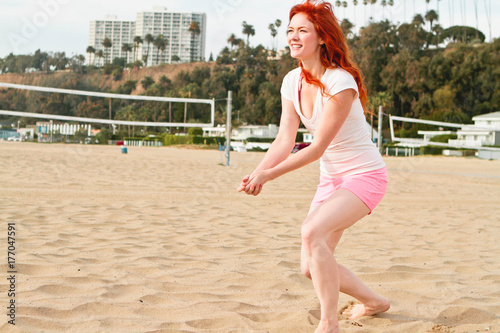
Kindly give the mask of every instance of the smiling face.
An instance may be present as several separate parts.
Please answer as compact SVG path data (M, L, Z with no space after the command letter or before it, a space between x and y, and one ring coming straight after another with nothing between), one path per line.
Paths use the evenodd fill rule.
M316 31L312 22L308 19L306 15L302 13L295 14L290 22L288 29L288 34L287 38L290 49L291 57L299 59L303 61L310 58L319 58L321 46L323 42Z

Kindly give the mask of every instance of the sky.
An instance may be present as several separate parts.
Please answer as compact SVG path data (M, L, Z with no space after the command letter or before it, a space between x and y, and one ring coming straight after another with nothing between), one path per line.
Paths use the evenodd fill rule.
M286 47L286 28L290 8L302 0L162 0L143 0L139 1L115 0L0 0L0 57L4 58L9 54L32 54L38 49L48 52L66 52L67 57L79 54L85 55L89 37L89 21L104 19L106 15L114 15L123 20L135 20L137 12L152 10L154 6L166 7L168 11L207 13L206 60L212 52L215 58L223 48L228 45L227 40L232 32L241 38L246 38L242 33L242 21L254 26L256 35L250 39L251 45L261 44L267 47L271 47L271 38L268 26L279 18L283 23L278 32L279 48ZM347 18L356 25L356 30L363 26L372 16L376 22L385 18L401 23L410 21L416 12L424 15L427 9L439 10L440 18L438 23L445 28L454 25L467 25L476 27L476 3L478 28L485 34L487 40L490 41L490 31L488 22L498 18L500 14L500 0L431 0L427 5L425 0L394 0L395 5L384 9L380 4L363 6L362 0L355 6L348 0L348 8L335 7L335 13L339 20ZM500 38L500 24L491 23L492 38ZM485 6L491 9L489 18Z

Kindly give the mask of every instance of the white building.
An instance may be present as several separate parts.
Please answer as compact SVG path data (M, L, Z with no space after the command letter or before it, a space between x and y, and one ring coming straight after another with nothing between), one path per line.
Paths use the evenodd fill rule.
M232 139L237 140L246 140L251 137L261 138L272 139L276 138L279 128L277 125L271 124L267 126L251 125L241 126L236 129L232 131Z
M216 126L218 127L206 127L202 128L204 137L225 137L226 135L226 126L224 125L220 125L220 124Z
M271 146L271 142L246 142L249 138L270 139L275 139L278 133L279 127L273 124L267 126L249 125L241 126L232 130L231 137L231 147L236 151L244 151L258 148L262 150L267 150ZM203 128L203 136L210 137L225 137L226 133L226 125L218 125L217 127Z
M253 125L249 125L241 126L232 130L231 137L232 140L243 141L247 140L248 138L275 139L278 133L279 127L273 124L267 126ZM203 137L226 137L226 125L219 125L216 127L207 127L203 128Z
M107 56L108 62L112 62L116 58L126 58L128 63L138 60L143 60L147 56L146 66L175 62L175 55L179 58L181 62L199 61L204 59L206 42L206 14L190 12L170 12L164 7L155 7L151 10L137 13L136 21L126 21L120 20L115 16L108 16L103 20L90 21L89 46L95 47L96 51L102 50ZM145 38L149 33L155 38L162 34L167 43L163 51L159 50L151 43L146 43ZM144 42L135 49L127 53L121 50L124 44L129 44L134 47L134 36L140 36ZM189 29L192 22L197 22L200 29L200 34L190 34ZM103 65L106 60L97 58L94 53L88 63ZM110 38L112 45L111 50L104 50L102 43L105 38Z
M35 132L39 135L48 135L53 134L68 135L70 136L75 135L76 132L81 131L85 131L89 137L92 133L92 126L89 124L79 124L57 123L44 121L40 121L36 123Z
M472 118L474 125L470 125L464 126L461 130L457 131L457 140L449 140L449 144L457 146L479 147L484 146L500 146L500 111L481 115Z
M164 51L159 53L153 45L149 44L149 54L147 66L155 65L159 63L173 63L172 57L177 56L181 62L199 61L203 60L205 52L206 36L206 14L202 13L182 12L170 12L164 7L154 7L152 11L141 12L137 14L135 35L141 37L144 42L139 48L140 59L148 54L148 45L145 40L145 35L150 34L154 37L161 35L169 42ZM200 35L193 35L189 30L192 22L197 22L200 29Z
M104 20L95 20L90 22L89 45L95 48L96 52L99 50L103 51L105 58L99 58L95 54L91 54L92 59L89 59L89 63L99 66L103 66L106 61L110 63L116 58L126 58L127 63L134 61L133 57L134 57L133 51L128 53L121 50L124 44L133 44L133 40L136 32L135 21L126 21L120 20L115 16L107 15ZM112 44L111 49L105 49L102 44L105 38L109 38Z

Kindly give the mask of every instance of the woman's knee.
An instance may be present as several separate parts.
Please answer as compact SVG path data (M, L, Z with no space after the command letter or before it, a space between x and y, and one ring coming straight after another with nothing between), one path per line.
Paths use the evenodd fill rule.
M321 232L316 229L313 223L303 225L301 231L302 245L304 249L306 257L311 257L314 249L320 248L324 245L326 245L327 236Z
M316 250L328 249L330 253L334 252L336 247L338 244L343 233L343 230L339 231L332 231L326 232L322 230L315 229L313 224L305 224L302 226L301 233L303 251L307 257L311 257L313 255L313 251Z

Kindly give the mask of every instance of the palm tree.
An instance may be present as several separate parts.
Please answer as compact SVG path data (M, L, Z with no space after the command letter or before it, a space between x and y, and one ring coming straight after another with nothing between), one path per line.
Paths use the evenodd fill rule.
M439 46L439 45L441 41L441 35L444 30L439 24L435 24L437 25L434 25L432 30L436 35L436 47Z
M415 15L412 21L412 22L416 27L420 27L420 26L424 25L425 22L423 16L419 14L418 14L416 15Z
M269 24L268 29L270 30L272 39L271 44L271 48L274 52L275 48L274 46L275 44L275 40L277 33L274 23L270 23L272 24Z
M430 1L431 0L425 0L426 4L426 12L428 12L428 5Z
M431 10L427 12L425 16L425 20L429 22L430 23L430 27L429 31L432 31L433 29L433 22L438 20L439 18L438 14L433 10Z
M85 58L84 56L80 54L81 55L77 55L76 58L78 62L79 66L83 66L84 62L85 62Z
M278 18L275 22L275 25L277 30L276 47L276 51L278 48L279 39L278 37L279 33L279 29L282 24L282 21L279 19Z
M116 115L115 118L119 120L126 120L131 121L136 120L136 112L132 106L128 106L119 110ZM130 125L128 125L128 135L130 136L131 134L130 129ZM135 134L135 126L133 126L133 137Z
M96 49L92 46L88 46L86 52L88 53L89 57L89 66L90 64L90 60L92 57L92 67L94 64L94 60L95 60L93 56L91 55L95 55L96 51Z
M131 44L125 43L124 43L121 50L126 53L126 59L125 63L128 63L128 56L129 52L133 51L131 50L133 49Z
M234 34L235 33L231 34L227 41L230 44L231 48L231 49L236 45L235 42L237 39L236 35Z
M348 5L347 1L342 1L342 7L344 8L343 13L344 18L346 17L346 13L345 12Z
M159 55L161 52L162 54L168 44L168 41L165 39L164 38L162 34L161 34L159 35L158 35L153 43L157 50L156 60L156 64L158 64L160 62Z
M476 38L478 38L478 15L477 4L477 0L474 0L475 13L476 23Z
M96 54L96 56L100 59L99 63L102 63L102 58L104 57L104 53L103 50L98 50Z
M391 22L393 19L393 14L392 16L393 11L392 13L392 8L394 5L394 0L388 0L388 5L391 7L390 12L391 18Z
M356 8L359 2L357 1L359 0L353 0L354 8L353 6L354 12L354 24L356 27L357 23L356 16L356 10L357 12Z
M377 2L377 0L370 0L371 6L371 18L373 19L374 14L373 11L374 6Z
M242 25L243 25L243 34L246 35L247 35L247 45L249 45L249 40L250 36L254 36L255 34L255 30L253 26L254 25L249 25L245 20Z
M486 11L486 15L488 23L489 29L490 38L490 42L493 41L491 26L491 15L492 11L491 8L492 8L491 4L491 0L490 0L489 7L488 9L488 7L487 0L484 0L485 9Z
M448 2L449 12L450 26L454 26L454 1L450 0Z
M385 8L387 5L387 1L385 0L381 0L381 4L383 8L383 19L385 19Z
M363 0L363 4L365 5L364 14L365 27L367 24L366 15L367 5L369 4L369 0Z
M133 41L134 43L134 62L137 61L137 51L139 47L139 45L143 43L143 41L141 37L139 36L135 36Z
M188 30L191 34L191 62L193 62L195 61L194 56L195 58L195 50L194 46L195 42L195 36L200 35L201 31L199 24L197 21L192 21Z
M440 14L439 2L442 0L436 0L437 4L437 11L438 17Z
M105 50L108 49L110 49L112 47L112 43L110 39L106 37L102 43L103 46ZM107 63L106 51L105 54L105 63ZM110 55L110 63L111 61L111 53Z
M145 41L147 44L147 51L145 57L145 66L147 66L149 56L150 46L154 41L154 37L150 34L147 34L145 37Z

